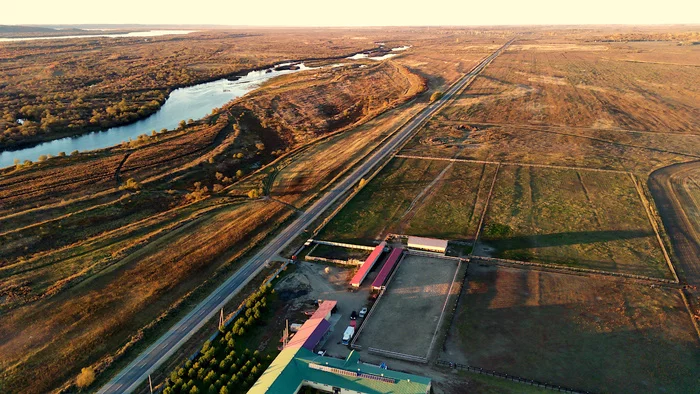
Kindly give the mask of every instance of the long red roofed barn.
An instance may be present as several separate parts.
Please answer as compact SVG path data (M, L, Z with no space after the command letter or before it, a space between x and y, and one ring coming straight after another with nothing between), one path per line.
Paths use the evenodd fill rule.
M404 248L394 248L390 254L388 258L382 267L379 273L373 282L371 286L373 290L381 290L384 286L388 277L392 271L399 261L401 256L404 251Z
M377 246L361 266L350 282L352 287L358 288L367 276L367 275L377 261L378 261L386 246L386 242L383 241Z

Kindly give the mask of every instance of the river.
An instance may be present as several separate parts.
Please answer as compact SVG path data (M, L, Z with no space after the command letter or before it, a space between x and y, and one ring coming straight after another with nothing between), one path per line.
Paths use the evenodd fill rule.
M264 82L277 76L310 69L302 63L297 64L298 69L294 70L286 69L276 70L277 67L291 64L285 63L268 69L251 72L235 80L223 79L174 90L170 94L163 106L156 112L144 119L128 125L115 127L75 137L67 137L39 144L28 148L11 151L0 151L0 169L13 165L15 160L22 162L26 160L34 161L42 155L49 155L56 156L60 151L68 154L73 151L87 151L105 148L117 145L124 141L137 138L140 134L149 134L152 130L171 129L176 128L181 120L200 119L211 113L213 109L221 107L232 100L242 96L258 87Z
M235 80L224 79L183 88L172 91L163 106L149 117L131 124L111 128L74 137L68 137L46 142L27 148L0 152L0 168L9 167L17 160L22 163L26 160L35 161L42 155L56 156L60 151L68 154L74 151L87 151L107 148L138 137L143 134L150 134L152 130L175 129L181 120L193 119L198 120L211 113L213 109L219 108L234 99L240 97L253 90L269 79L285 74L312 69L301 63L295 63L298 67L292 70L282 66L290 66L292 63L283 63L264 70L253 71ZM369 59L379 61L395 56L395 53L388 53L382 56L371 57L365 52L348 57L347 59ZM411 47L391 48L391 52L402 51ZM343 64L336 64L329 67L335 67ZM280 71L277 67L284 67Z
M117 33L109 34L111 33L98 34L78 35L56 36L25 37L11 38L0 38L0 42L30 41L41 40L71 39L82 38L89 38L106 37L110 38L151 37L170 35L181 35L196 32L196 30L152 30L147 31L124 33Z

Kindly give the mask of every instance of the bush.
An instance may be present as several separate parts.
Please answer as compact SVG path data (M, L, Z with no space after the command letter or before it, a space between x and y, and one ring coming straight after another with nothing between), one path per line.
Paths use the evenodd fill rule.
M432 102L436 101L442 98L444 94L438 90L431 95L430 100Z
M80 388L84 388L90 386L94 382L95 378L95 371L90 367L82 368L81 372L76 379L76 385Z

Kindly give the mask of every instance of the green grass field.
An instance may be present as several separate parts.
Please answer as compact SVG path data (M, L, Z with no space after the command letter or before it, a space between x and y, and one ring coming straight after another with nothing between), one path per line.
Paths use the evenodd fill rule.
M467 163L456 163L449 167L449 162L405 159L393 159L386 168L350 201L319 234L318 239L371 244L373 240L382 238L389 233L417 235L455 240L472 240L475 234L486 194L495 170L495 166Z
M700 344L678 290L608 279L601 279L529 270L470 264L468 284L462 297L441 359L470 365L574 389L595 392L641 393L646 392L688 393L697 391L700 386Z
M478 255L550 263L667 278L671 278L671 274L666 264L654 232L631 178L626 174L511 166L503 166L500 170L486 216L481 237L474 253Z

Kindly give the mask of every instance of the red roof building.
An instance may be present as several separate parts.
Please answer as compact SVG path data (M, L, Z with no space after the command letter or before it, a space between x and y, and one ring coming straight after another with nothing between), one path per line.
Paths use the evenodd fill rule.
M399 261L402 254L404 250L402 247L393 249L388 258L382 267L379 273L373 282L371 286L373 290L380 290L383 288L388 277L396 265Z
M386 246L386 242L381 242L373 251L362 265L358 271L352 279L350 283L353 287L359 287L364 280L371 269L377 261L378 261Z

